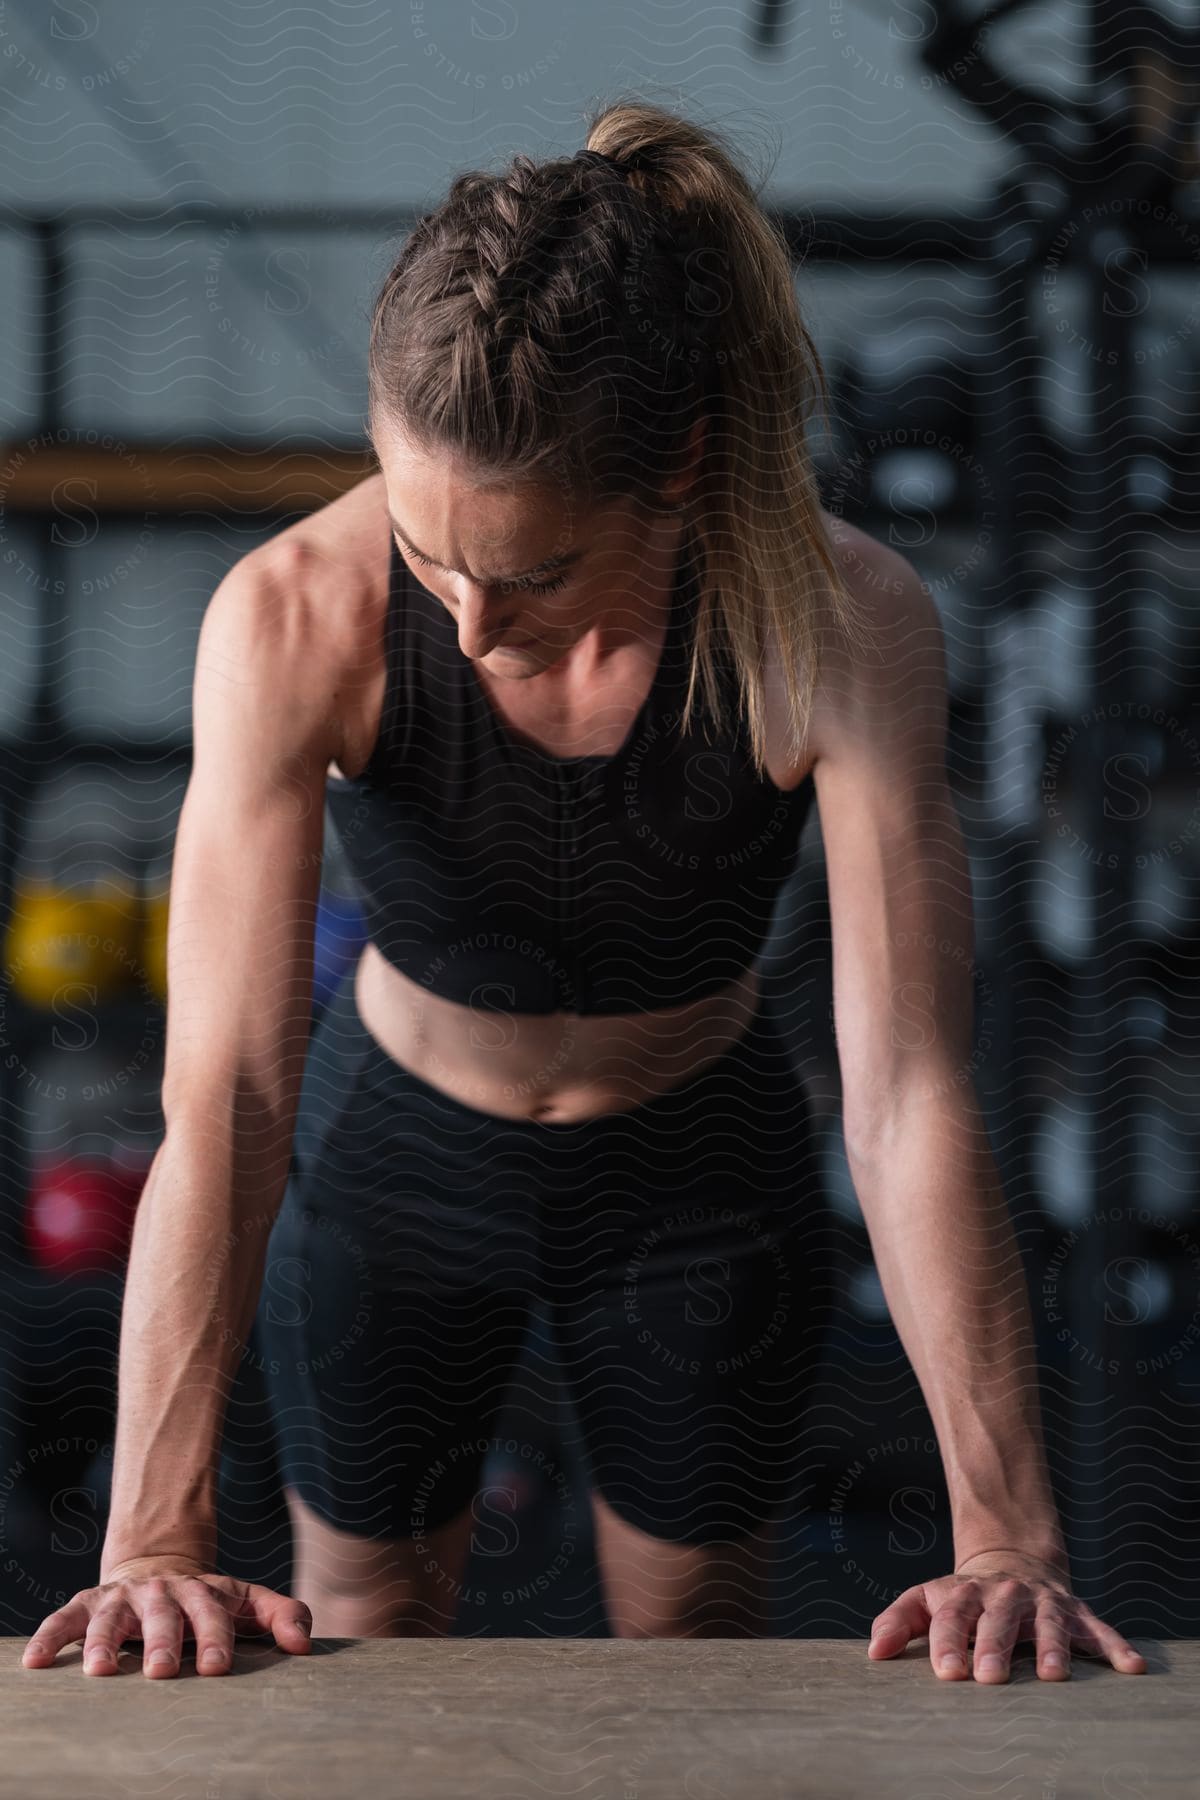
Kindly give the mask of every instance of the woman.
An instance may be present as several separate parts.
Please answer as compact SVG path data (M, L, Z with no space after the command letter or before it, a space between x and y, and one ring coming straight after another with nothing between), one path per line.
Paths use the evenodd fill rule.
M115 1479L100 1582L44 1622L26 1666L83 1637L88 1672L111 1672L124 1637L141 1634L147 1674L176 1673L186 1628L202 1673L227 1670L237 1622L301 1652L305 1634L444 1633L459 1609L481 1471L534 1301L545 1303L588 1460L605 1602L618 1635L758 1632L773 1519L787 1496L828 1276L803 1094L761 1004L754 963L814 792L820 797L836 938L835 987L849 1152L887 1294L940 1432L954 1512L956 1572L908 1591L876 1621L873 1655L893 1655L926 1630L938 1674L965 1674L972 1631L977 1677L1001 1680L1018 1631L1036 1626L1040 1675L1057 1676L1072 1642L1132 1669L1142 1659L1072 1597L1040 1445L1027 1307L982 1124L968 1094L970 915L962 851L943 773L944 701L937 616L908 563L853 532L834 554L804 446L803 417L821 373L795 303L788 255L727 149L687 121L634 102L601 113L580 156L462 177L409 238L376 303L370 347L371 433L381 473L236 566L208 609L196 672L195 767L180 826L172 897L165 1137L138 1216L123 1326ZM260 1323L295 1535L297 1598L215 1573L214 1489L222 1408L262 1290ZM325 798L367 903L371 943L307 1044L314 922ZM936 999L922 1047L890 1029L892 997L911 983Z

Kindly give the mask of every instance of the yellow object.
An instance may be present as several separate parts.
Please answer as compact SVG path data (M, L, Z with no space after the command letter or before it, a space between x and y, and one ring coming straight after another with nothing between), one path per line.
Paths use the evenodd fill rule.
M167 995L167 942L169 899L169 886L165 881L145 892L143 899L143 920L141 953L149 984L157 997L165 1002Z
M140 969L136 893L126 882L113 880L88 887L61 887L52 880L24 878L15 883L11 920L5 944L5 971L14 990L30 1004L48 1008L106 998L136 980Z

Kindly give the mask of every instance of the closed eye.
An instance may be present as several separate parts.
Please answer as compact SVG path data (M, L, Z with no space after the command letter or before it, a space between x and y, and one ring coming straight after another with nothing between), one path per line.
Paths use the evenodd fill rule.
M566 576L560 576L544 583L538 583L526 580L500 584L505 588L523 592L532 592L540 594L547 594L557 591L566 585ZM406 549L406 554L422 565L436 568L440 566L429 559L410 549Z

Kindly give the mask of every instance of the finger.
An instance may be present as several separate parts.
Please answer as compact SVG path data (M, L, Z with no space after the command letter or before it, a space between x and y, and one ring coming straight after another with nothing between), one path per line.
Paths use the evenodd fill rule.
M1148 1667L1146 1660L1121 1634L1098 1618L1086 1603L1078 1602L1071 1641L1085 1652L1103 1657L1119 1672L1134 1674L1146 1673Z
M46 1617L23 1651L22 1662L25 1667L44 1667L53 1663L60 1649L85 1637L91 1615L91 1607L85 1594L79 1594L71 1602Z
M183 1631L183 1613L166 1579L157 1578L138 1582L128 1599L141 1621L141 1635L143 1643L143 1676L155 1679L171 1677L179 1671Z
M246 1583L239 1616L243 1623L251 1621L261 1630L271 1632L278 1648L293 1654L307 1654L311 1648L312 1615L310 1609L301 1601L256 1584Z
M1070 1674L1070 1654L1072 1602L1057 1594L1044 1594L1038 1599L1034 1629L1036 1662L1036 1671L1039 1679L1052 1680L1066 1680Z
M1004 1683L1009 1677L1012 1650L1020 1634L1023 1619L1029 1614L1032 1604L1031 1592L1023 1581L1011 1578L998 1581L989 1588L984 1609L977 1622L973 1672L977 1683Z
M968 1579L953 1590L950 1596L934 1613L929 1628L929 1656L934 1673L941 1679L966 1679L968 1672L968 1648L972 1629L984 1608L984 1595L979 1583Z
M84 1641L82 1656L82 1665L84 1674L102 1676L116 1674L118 1670L120 1649L127 1639L136 1635L139 1629L138 1620L125 1595L118 1591L99 1604L93 1613Z
M922 1636L928 1628L930 1614L923 1598L923 1589L918 1586L905 1591L873 1621L867 1655L873 1659L887 1658L899 1654L914 1637Z
M196 1667L199 1674L218 1675L228 1672L232 1666L234 1643L234 1621L227 1607L209 1585L200 1576L176 1582L176 1590L195 1644Z

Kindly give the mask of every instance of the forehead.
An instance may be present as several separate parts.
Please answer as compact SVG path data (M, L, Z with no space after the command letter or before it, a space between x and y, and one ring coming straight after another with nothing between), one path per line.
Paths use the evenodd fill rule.
M376 437L376 449L387 490L389 518L403 545L450 572L465 572L480 580L507 580L571 567L581 560L613 506L584 503L550 481L490 479L471 467L460 455L419 449L394 430Z
M532 476L519 477L493 471L471 460L460 451L415 443L396 423L384 420L372 431L371 438L385 476L392 474L411 483L418 483L427 488L441 488L464 492L500 503L529 504L536 498L567 497L566 483L556 482L549 473L542 479Z

